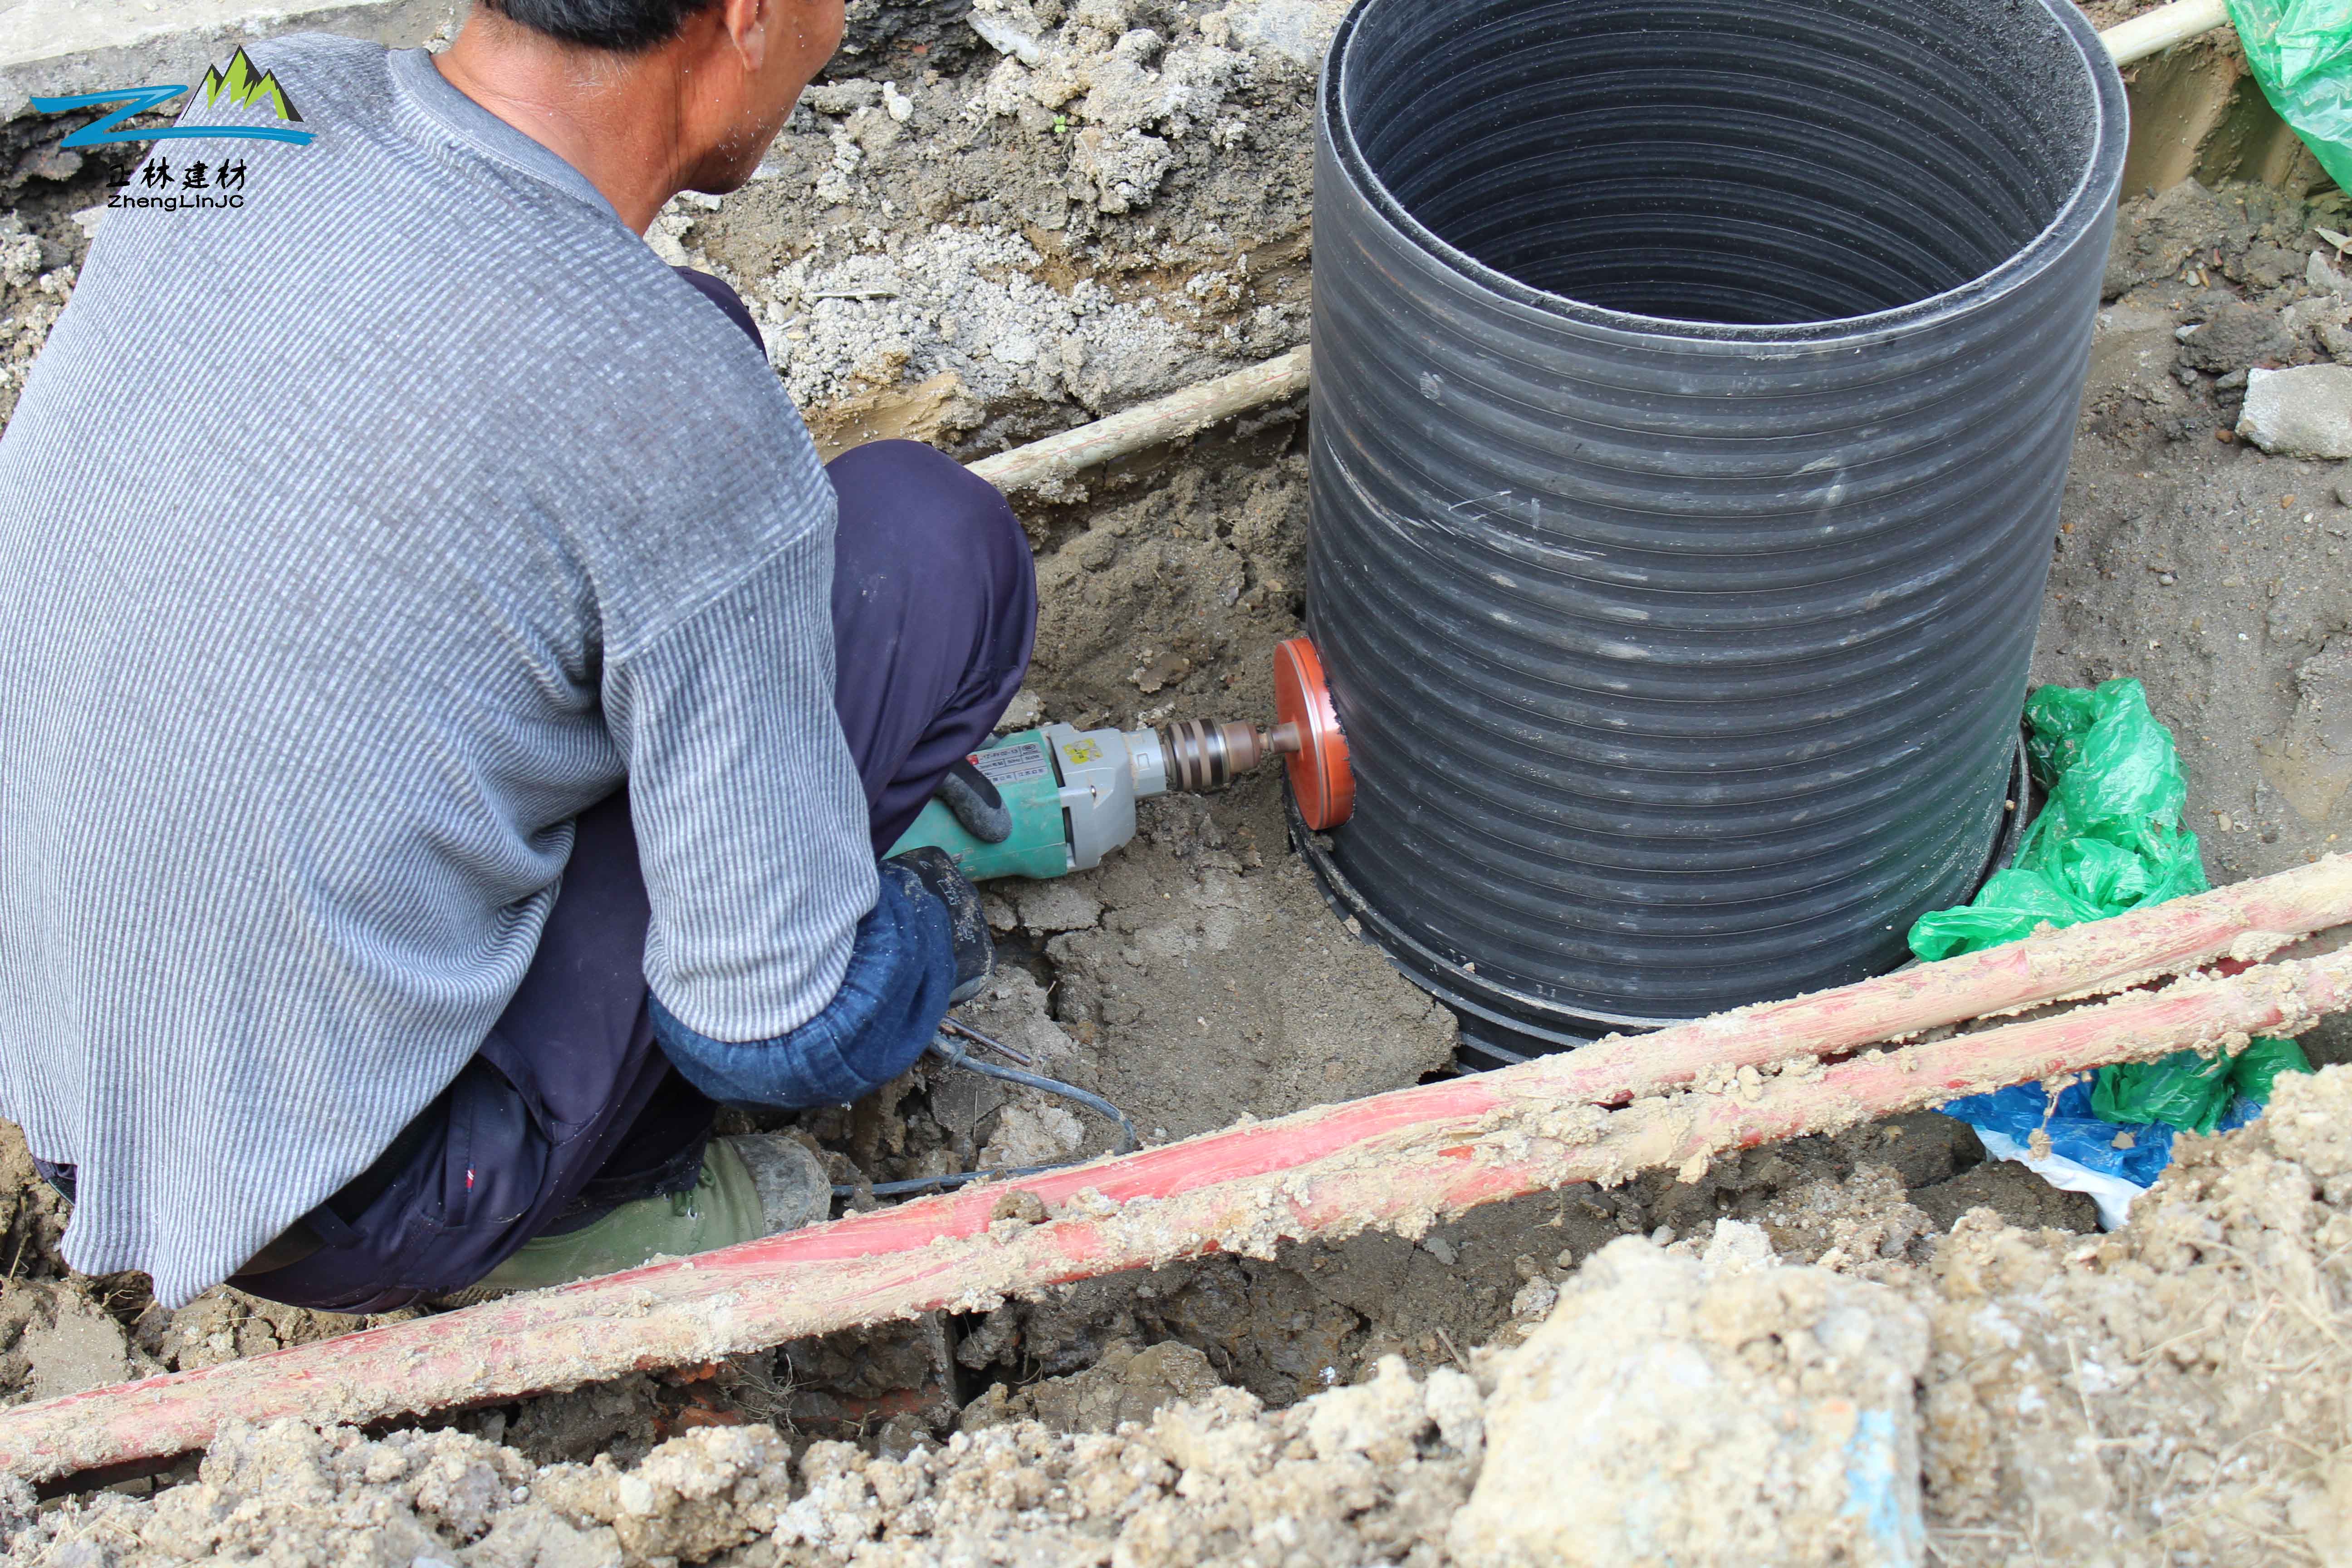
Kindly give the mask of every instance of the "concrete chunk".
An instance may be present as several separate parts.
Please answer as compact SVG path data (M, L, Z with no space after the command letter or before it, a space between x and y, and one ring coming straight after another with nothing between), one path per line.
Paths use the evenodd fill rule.
M1766 1267L1725 1273L1627 1237L1588 1260L1548 1320L1506 1363L1486 1412L1486 1459L1469 1502L1453 1521L1448 1545L1465 1568L1744 1568L1837 1563L1858 1568L1916 1568L1926 1561L1915 1381L1927 1363L1926 1316L1890 1289L1814 1268Z
M2276 371L2255 368L2249 372L2246 400L2236 432L2268 452L2295 458L2326 459L2352 458L2352 365L2317 364Z

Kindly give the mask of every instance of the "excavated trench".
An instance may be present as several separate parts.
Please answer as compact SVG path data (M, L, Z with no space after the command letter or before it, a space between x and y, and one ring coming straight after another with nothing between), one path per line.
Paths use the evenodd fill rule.
M1293 345L1304 334L1312 59L1338 6L997 3L980 14L1034 45L1034 60L938 32L876 36L864 58L814 91L759 183L713 206L681 201L656 224L656 245L730 275L755 306L782 375L829 442L909 433L972 457ZM1956 1122L1929 1114L1727 1158L1695 1183L1664 1177L1491 1206L1413 1243L1386 1235L1093 1282L1039 1301L795 1344L686 1376L641 1376L421 1423L404 1479L364 1480L390 1459L330 1459L288 1438L225 1452L199 1486L193 1460L140 1488L228 1497L270 1475L332 1472L344 1507L376 1506L452 1454L511 1489L559 1485L452 1443L503 1444L531 1463L637 1460L684 1434L709 1474L770 1474L718 1447L770 1422L794 1453L831 1437L900 1456L968 1427L1075 1486L1091 1465L1143 1464L1139 1447L1072 1453L1009 1422L1086 1433L1225 1387L1281 1410L1400 1357L1421 1386L1537 1322L1593 1251L1624 1236L1704 1239L1720 1217L1757 1223L1782 1258L1916 1282L1935 1276L1945 1235L1970 1208L2088 1237L2091 1206L1981 1152ZM2032 669L2037 681L2139 674L2178 732L2217 882L2292 865L2336 844L2352 773L2325 743L2352 625L2340 554L2352 528L2333 467L2265 457L2221 441L2247 364L2334 356L2346 319L2305 309L2304 258L2345 210L2262 186L2143 193L2128 184ZM1092 874L989 889L1006 969L971 1021L1125 1107L1152 1142L1403 1085L1450 1069L1454 1022L1333 917L1293 853L1278 792L1255 779L1220 795L1148 803L1139 839ZM1013 718L1127 725L1264 713L1272 645L1301 629L1307 447L1303 406L1287 405L1022 502L1045 603L1035 673ZM11 1136L1 1147L0 1384L16 1402L148 1372L201 1366L357 1327L220 1292L163 1314L136 1277L70 1279L55 1257L63 1212ZM929 1066L861 1106L794 1119L845 1181L885 1181L1094 1150L1098 1131L1037 1099ZM107 168L95 162L68 180L20 179L0 231L0 412L5 412L87 245L74 216L103 202ZM496 1508L450 1502L415 1552L473 1551ZM717 1528L627 1546L639 1560L748 1550Z

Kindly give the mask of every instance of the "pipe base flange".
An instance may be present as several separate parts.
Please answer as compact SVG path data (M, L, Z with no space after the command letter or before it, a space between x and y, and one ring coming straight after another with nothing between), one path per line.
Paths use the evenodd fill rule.
M1307 819L1294 791L1286 787L1286 808L1294 847L1305 860L1328 908L1360 932L1402 974L1455 1012L1463 1032L1456 1065L1475 1071L1584 1046L1611 1034L1645 1033L1687 1021L1685 1017L1621 1015L1541 1002L1495 984L1416 940L1382 916L1347 879L1330 852L1328 838ZM2022 731L2011 760L2009 801L1979 875L1968 889L1970 899L1994 873L2011 865L2037 804Z

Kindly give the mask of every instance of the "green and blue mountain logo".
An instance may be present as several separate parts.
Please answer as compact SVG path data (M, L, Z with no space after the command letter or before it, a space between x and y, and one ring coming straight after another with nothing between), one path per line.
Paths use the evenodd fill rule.
M258 71L242 47L237 48L225 72L220 67L210 68L199 87L207 104L213 104L225 93L233 105L248 106L261 104L274 110L279 121L299 122L303 119L271 71Z
M121 107L63 138L59 145L69 148L148 141L209 139L264 140L308 145L314 133L292 128L303 119L274 72L259 69L240 47L226 67L210 67L200 86L208 105L226 98L232 106L261 109L275 116L276 124L220 123L142 130L121 130L122 122L190 92L187 85L163 84L60 97L35 97L30 101L37 112L57 113L121 102Z

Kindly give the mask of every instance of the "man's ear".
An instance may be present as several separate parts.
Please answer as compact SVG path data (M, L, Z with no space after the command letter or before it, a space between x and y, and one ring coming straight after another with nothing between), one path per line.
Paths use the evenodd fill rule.
M771 32L780 19L777 15L780 0L719 0L720 23L739 57L747 75L756 76L764 66L770 49L776 41Z

